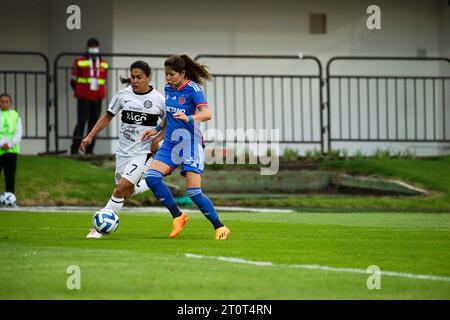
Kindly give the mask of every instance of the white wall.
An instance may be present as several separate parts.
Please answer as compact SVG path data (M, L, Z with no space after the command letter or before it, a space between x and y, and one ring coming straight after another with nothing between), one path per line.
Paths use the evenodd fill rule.
M440 56L442 51L442 25L448 22L446 17L441 18L443 2L439 0L429 1L414 0L376 1L382 11L382 31L369 31L366 26L366 9L373 1L350 0L334 1L304 1L282 0L275 2L267 0L257 1L232 1L214 2L202 0L196 2L191 14L185 8L186 2L179 1L151 3L134 0L125 2L116 0L114 7L114 30L113 49L120 52L145 52L160 53L183 52L194 56L200 53L259 54L294 54L301 52L318 56L325 66L330 57L338 55L410 56L416 56L419 48L425 49L428 56ZM205 127L232 128L245 128L244 115L249 128L280 128L288 139L317 139L320 135L318 120L320 116L318 96L314 95L310 102L308 81L303 82L303 91L300 93L300 82L295 80L292 98L288 94L283 105L280 95L282 85L280 80L275 80L273 93L270 80L262 81L259 77L256 81L256 100L243 94L243 81L248 91L253 88L249 81L238 80L235 95L232 81L225 81L225 95L221 92L224 81L216 78L218 89L218 102L215 106L215 95L208 89L208 97L213 111L220 116ZM205 59L214 73L241 73L312 74L316 70L314 64L298 61L257 62ZM381 75L439 75L442 66L438 63L383 63L358 64L336 63L331 70L346 74L368 74L375 72ZM310 35L308 21L310 13L327 13L327 35ZM335 145L369 153L378 147L398 149L398 145L377 143L376 144ZM355 132L356 96L353 91L351 99L354 107L349 108L349 99L345 99L343 108L350 111L354 119L342 118L342 127L353 127L353 138ZM393 97L389 97L387 114L382 104L380 115L381 121L388 117L390 128L394 125L392 121L395 111ZM371 89L372 132L377 120L374 115L374 85ZM410 143L409 147L420 153L430 154L430 149ZM423 96L419 92L418 118L424 116ZM408 126L414 119L412 112L399 109L401 117L406 113ZM281 107L287 120L295 119L293 127L289 121L283 123L281 117ZM360 110L368 112L367 100L364 96ZM274 112L264 124L262 112ZM291 82L284 80L284 90L291 91ZM266 106L262 101L261 87L265 88ZM337 106L333 105L331 115L336 119ZM437 111L437 118L442 114L442 101L437 101L441 106ZM315 123L312 129L307 119L313 117ZM389 93L394 89L394 82L388 84ZM419 127L419 138L426 133ZM142 32L137 42L136 32ZM437 149L436 145L431 148L431 154ZM426 125L431 126L429 116ZM223 102L225 96L227 100L226 106ZM408 105L413 102L408 97ZM385 94L383 85L381 94ZM332 95L337 94L333 88Z
M48 54L49 38L48 28L49 24L49 0L17 0L13 1L1 0L0 5L1 16L0 23L0 36L2 40L2 46L0 50L38 51ZM0 66L3 68L6 62L2 56Z
M450 58L450 6L447 0L441 0L440 17L440 50L441 56L445 57Z
M22 0L11 1L1 0L0 5L0 38L2 42L0 50L15 51L37 51L48 55L49 41L48 24L49 16L49 0L32 0L28 1ZM45 124L45 76L39 76L36 82L34 76L26 77L22 74L18 75L8 74L0 73L0 91L9 93L13 98L13 104L21 116L25 132L29 135L46 135ZM0 55L0 70L18 71L22 70L45 71L43 59L29 56ZM45 142L41 140L29 140L22 143L22 149L26 152L34 153L45 151ZM38 123L36 127L36 117Z
M336 55L387 55L416 56L418 47L426 49L428 56L448 55L450 51L450 12L446 0L399 0L395 1L381 0L376 2L382 8L382 31L369 31L366 27L366 7L374 2L370 0L346 0L336 1L288 0L214 1L200 0L190 4L180 0L170 2L135 0L126 1L50 0L0 0L1 12L11 12L0 19L0 36L7 45L6 50L26 50L41 51L49 55L51 61L60 51L83 51L87 37L95 36L100 39L103 51L154 53L172 53L183 52L194 56L200 53L261 54L294 54L301 52L318 56L325 65L329 58ZM315 73L315 64L299 61L255 62L206 59L206 63L211 67L213 72L238 72L296 74ZM381 68L373 63L366 72L377 70L387 74L435 74L448 75L446 66L435 64L412 67L395 63ZM82 30L68 31L65 24L67 16L66 9L69 4L78 4L82 10ZM309 13L327 13L327 35L309 35ZM75 102L69 91L69 123L66 128L67 113L60 112L60 129L72 132L75 121ZM344 72L360 72L359 68L339 63L332 70ZM0 66L13 66L17 70L17 57L6 59L0 56ZM114 145L101 141L96 149L100 153L113 151ZM127 67L132 59L113 59L115 67ZM23 151L32 153L43 150L42 145L32 143ZM250 101L238 105L237 113L245 110L247 118L251 117L253 111L243 106ZM161 66L163 59L148 59L153 67ZM232 101L231 89L227 88L228 101ZM280 118L275 118L275 127L282 125ZM299 89L294 93L294 100L299 101ZM67 148L71 141L64 141L60 147ZM281 104L280 96L275 96L275 104ZM62 64L70 65L72 59L65 59ZM275 86L275 92L281 87L279 81ZM231 122L233 116L231 112L226 114ZM314 110L319 102L314 97ZM308 112L310 106L306 104L304 112ZM285 117L297 116L288 112ZM159 76L159 89L163 79ZM299 132L286 132L294 136ZM319 117L318 112L314 111L314 117ZM290 110L291 105L286 105L285 109ZM305 124L307 133L311 129ZM65 92L59 92L64 98ZM258 128L264 124L260 121Z
M269 0L253 1L214 1L198 0L192 7L192 11L185 10L186 2L178 0L171 1L149 2L136 0L126 1L114 0L114 51L153 52L157 53L182 51L190 54L207 53L254 53L281 54L302 52L317 55L325 60L334 55L348 54L357 55L416 55L417 48L426 48L429 55L439 55L440 51L439 35L440 27L436 22L440 8L441 0L425 1L417 0L377 1L382 10L382 31L369 31L366 27L366 9L373 1L350 0L332 1L306 1L280 0L275 3ZM325 13L328 17L328 33L324 35L309 35L308 13ZM136 35L139 31L138 42Z
M84 52L88 38L94 36L99 38L102 50L111 52L112 48L112 6L108 0L97 1L79 0L75 1L63 0L18 0L12 1L0 0L0 9L2 15L0 22L0 36L3 45L0 50L37 51L46 54L50 61L50 72L53 73L53 59L61 52ZM38 87L35 91L35 81L31 75L26 81L23 75L18 75L15 81L13 74L8 74L5 85L4 77L0 77L0 91L7 91L13 95L15 105L22 117L27 135L45 135L45 103L43 77L38 79L37 83ZM27 70L44 71L42 59L37 58L20 56L0 55L0 70ZM70 89L69 92L69 115L62 105L59 114L59 123L60 129L63 134L67 131L72 134L76 119L76 106ZM68 30L66 26L67 17L66 8L72 4L78 4L81 9L81 30ZM32 154L45 151L45 143L41 140L24 140L22 149L24 154ZM102 142L95 150L100 153L111 153L111 142ZM60 85L60 103L66 103L64 87ZM67 149L71 140L61 141L60 149ZM70 65L73 57L62 61L62 66L66 62ZM54 138L51 134L51 149L54 150ZM54 123L54 107L49 119ZM53 91L51 86L50 99L53 99ZM66 120L68 116L69 124L66 129ZM35 101L35 92L39 95ZM35 105L37 100L37 110Z

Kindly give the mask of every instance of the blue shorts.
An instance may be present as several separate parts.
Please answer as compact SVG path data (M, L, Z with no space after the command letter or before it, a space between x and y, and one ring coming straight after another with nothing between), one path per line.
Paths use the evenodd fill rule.
M203 175L205 162L204 147L200 144L191 142L174 144L164 141L162 145L155 155L154 160L158 160L171 167L170 175L181 163L181 170L180 174L184 176L187 171L195 172Z

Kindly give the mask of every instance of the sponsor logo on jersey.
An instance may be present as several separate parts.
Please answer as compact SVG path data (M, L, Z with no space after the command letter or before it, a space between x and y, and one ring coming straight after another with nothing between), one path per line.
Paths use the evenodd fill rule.
M132 125L126 127L122 127L121 133L124 138L132 142L136 142L136 138L139 138L139 131L137 127Z
M122 113L122 117L121 119L123 123L147 126L157 126L158 116L157 114L152 114L141 112L135 112L128 110L123 110Z
M126 106L126 109L139 112L141 113L145 111L142 110L145 110L141 107L131 106L127 105L129 106Z
M136 101L130 100L124 100L123 105L124 109L136 111L141 112L146 109L152 107L152 103L150 100L145 101L142 105L142 103L136 103ZM148 105L147 101L151 104L150 105L149 107Z
M136 124L142 124L146 119L147 121L147 114L144 113L138 114L128 112L126 115L127 119L132 121Z
M182 108L178 108L169 106L166 106L166 112L176 113L179 112L185 113L186 110Z

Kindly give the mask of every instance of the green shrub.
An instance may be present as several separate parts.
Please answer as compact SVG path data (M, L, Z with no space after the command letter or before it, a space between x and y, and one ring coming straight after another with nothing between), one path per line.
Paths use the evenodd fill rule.
M284 161L294 161L298 160L299 156L298 150L290 148L285 148L282 157L283 162Z

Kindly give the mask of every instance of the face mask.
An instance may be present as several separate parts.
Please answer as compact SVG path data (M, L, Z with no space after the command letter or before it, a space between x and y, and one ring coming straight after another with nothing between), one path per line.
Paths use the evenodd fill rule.
M88 48L88 53L93 54L98 54L99 52L99 48L97 47L92 47Z

